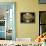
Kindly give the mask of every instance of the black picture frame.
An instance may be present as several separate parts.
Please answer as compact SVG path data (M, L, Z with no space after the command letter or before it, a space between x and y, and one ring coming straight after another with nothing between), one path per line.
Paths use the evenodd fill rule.
M46 4L46 0L38 0L39 4ZM42 1L42 2L41 3L41 1ZM45 1L45 2L44 3L44 1Z
M20 22L23 23L35 23L35 13L33 12L21 12L20 15L21 15L20 18ZM31 17L32 17L32 18L31 19ZM28 20L28 21L27 22L27 20Z

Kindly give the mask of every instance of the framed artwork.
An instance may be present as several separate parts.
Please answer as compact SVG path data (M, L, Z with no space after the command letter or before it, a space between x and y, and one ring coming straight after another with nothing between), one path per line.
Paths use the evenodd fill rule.
M46 4L46 0L38 0L40 4Z
M20 18L21 23L35 23L35 14L31 12L22 12L21 15L21 20Z
M0 2L0 40L15 40L15 9L16 5L15 4L17 3L13 2Z
M45 33L46 31L46 11L40 11L39 14L39 35Z

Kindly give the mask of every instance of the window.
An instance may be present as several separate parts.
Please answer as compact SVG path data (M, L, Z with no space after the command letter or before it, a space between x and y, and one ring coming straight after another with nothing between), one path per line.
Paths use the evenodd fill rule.
M0 3L0 40L15 40L15 3L10 3L6 2L8 3Z
M39 14L39 25L40 29L39 32L40 34L39 35L44 33L45 31L46 33L46 11L40 11Z

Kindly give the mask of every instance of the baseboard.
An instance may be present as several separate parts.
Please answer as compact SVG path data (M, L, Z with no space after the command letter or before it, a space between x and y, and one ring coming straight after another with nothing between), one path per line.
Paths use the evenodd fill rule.
M16 41L21 41L24 42L22 41L27 42L31 42L33 40L30 38L16 38Z

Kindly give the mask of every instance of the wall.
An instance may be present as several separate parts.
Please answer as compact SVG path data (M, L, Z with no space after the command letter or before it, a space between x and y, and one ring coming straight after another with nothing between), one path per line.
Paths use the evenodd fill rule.
M38 36L39 32L39 10L46 10L46 5L42 4L44 5L38 3L38 0L2 0L4 1L1 0L0 2L16 2L16 37L19 38L26 38L24 37L29 38L36 38ZM26 12L34 12L35 14L35 23L25 24L20 23L20 13L25 11Z
M38 13L39 9L37 0L36 1L34 0L22 0L18 1L18 3L16 1L16 4L18 4L17 7L18 8L17 11L18 11L17 14L18 12L17 16L18 14L17 19L17 37L20 38L20 37L25 38L25 37L28 38L36 38L38 36L39 32L39 27L38 22L39 18L38 20L39 14ZM35 23L33 24L34 23L28 24L21 24L20 21L20 13L25 11L26 12L34 12L35 14Z

